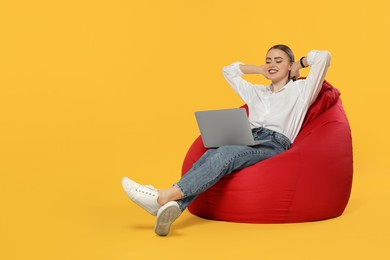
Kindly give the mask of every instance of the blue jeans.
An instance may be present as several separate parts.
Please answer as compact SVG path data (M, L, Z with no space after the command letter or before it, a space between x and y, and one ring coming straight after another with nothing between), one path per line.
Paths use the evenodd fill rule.
M204 154L180 180L174 185L182 191L183 198L177 202L183 212L196 197L219 181L224 176L238 170L249 166L285 151L289 149L291 145L290 140L282 134L265 128L256 128L251 130L255 140L269 140L271 141L255 146L231 145L220 147L216 149L209 149Z

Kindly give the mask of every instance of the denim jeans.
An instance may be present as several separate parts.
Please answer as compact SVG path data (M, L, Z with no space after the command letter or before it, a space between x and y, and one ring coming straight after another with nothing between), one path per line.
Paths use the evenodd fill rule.
M255 140L271 140L259 145L253 146L233 145L223 146L216 149L209 149L204 154L180 180L174 185L182 191L183 198L177 202L183 212L196 197L219 181L224 176L233 172L249 166L285 151L289 149L291 144L290 140L282 134L265 128L254 128L252 133Z

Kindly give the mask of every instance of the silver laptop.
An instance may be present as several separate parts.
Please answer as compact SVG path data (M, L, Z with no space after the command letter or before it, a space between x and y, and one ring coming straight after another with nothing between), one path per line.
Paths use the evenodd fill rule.
M203 142L203 143L206 148L213 148L225 145L244 145L253 146L267 142L270 140L259 140L255 141L253 137L246 111L244 108L236 108L232 109L212 110L195 112L196 118Z

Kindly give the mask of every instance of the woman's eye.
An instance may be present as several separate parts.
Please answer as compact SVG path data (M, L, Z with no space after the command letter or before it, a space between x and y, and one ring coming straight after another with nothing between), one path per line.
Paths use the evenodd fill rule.
M266 61L266 64L270 64L272 62Z
M276 63L281 63L283 61L276 61Z

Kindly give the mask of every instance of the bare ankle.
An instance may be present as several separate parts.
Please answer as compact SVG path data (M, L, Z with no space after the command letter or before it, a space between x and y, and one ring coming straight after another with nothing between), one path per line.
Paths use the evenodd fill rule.
M182 199L182 195L181 190L177 187L174 186L167 189L161 190L159 190L159 193L157 201L161 206L166 204L167 202L172 201L176 201Z
M158 195L157 201L160 206L162 206L166 204L167 202L165 198L164 197L164 192L159 190Z

